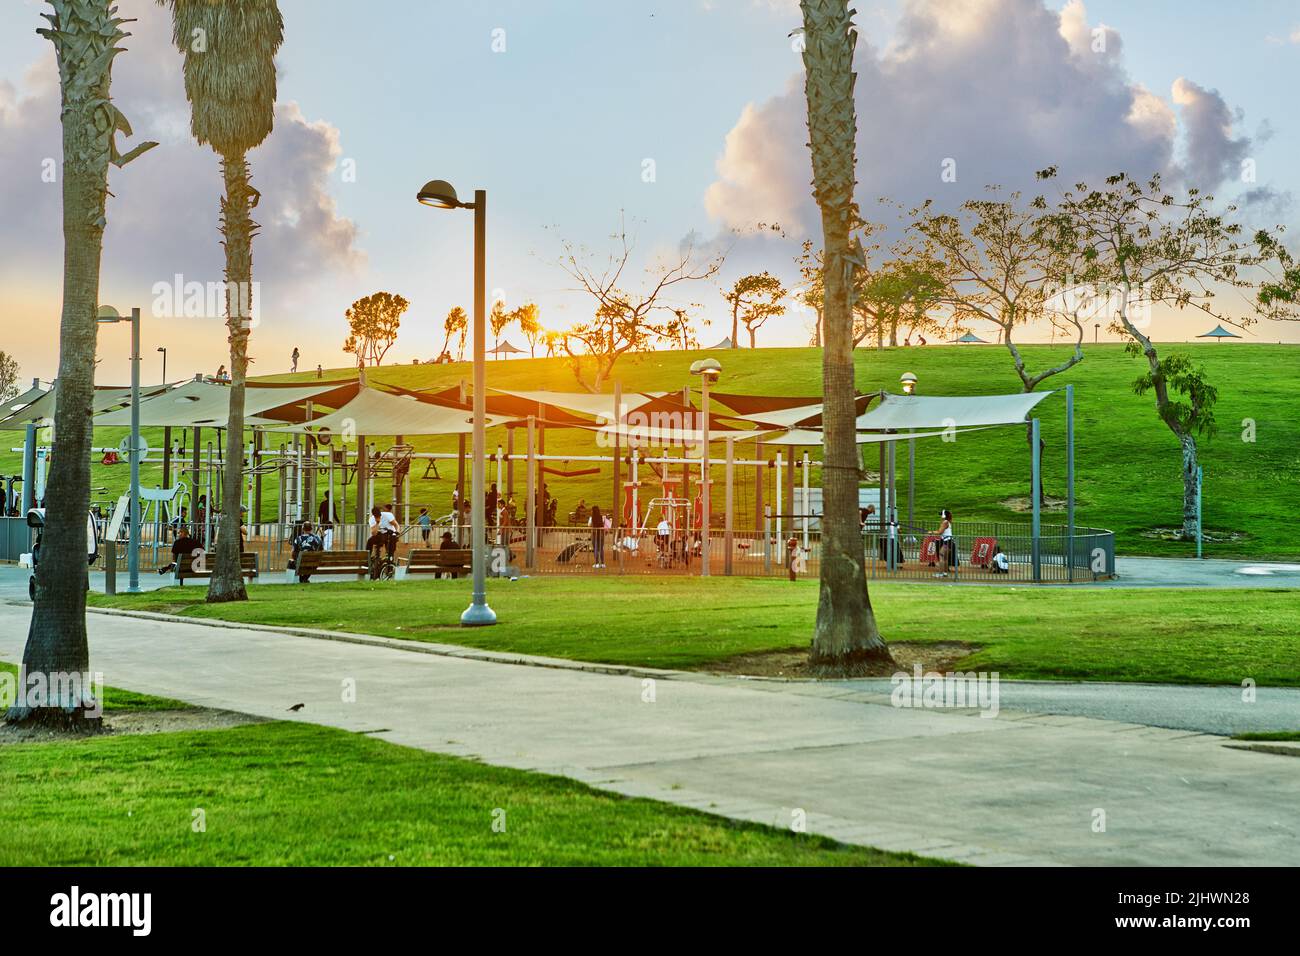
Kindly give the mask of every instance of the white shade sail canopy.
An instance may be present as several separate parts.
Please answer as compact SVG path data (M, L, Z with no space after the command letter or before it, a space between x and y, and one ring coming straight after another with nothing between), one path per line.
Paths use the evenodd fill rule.
M978 426L962 429L946 428L938 430L915 431L904 434L893 434L858 432L856 438L857 444L869 444L905 440L947 436L982 430L994 426ZM769 446L821 446L824 441L824 435L821 429L792 429L774 438L764 438L764 445Z
M0 405L0 420L32 403L46 394L47 390L38 386L34 386L21 394L10 399Z
M572 393L549 391L523 391L496 388L491 390L524 400L554 407L577 414L610 420L615 417L613 394ZM648 393L626 392L620 397L625 414L636 409L664 393Z
M0 422L0 429L24 429L28 423L44 427L53 424L58 389L56 384L52 388ZM130 387L96 387L92 401L92 414L98 414L130 403L131 393ZM141 387L141 397L155 396L164 390L166 386ZM126 424L130 425L129 414Z
M779 428L796 428L800 423L821 415L824 407L821 402L807 405L743 415L726 415L728 419L748 421Z
M419 436L465 434L472 432L472 415L466 410L430 404L411 397L396 395L364 387L354 399L337 411L314 419L309 423L267 426L264 431L312 434L327 430L334 434ZM502 423L504 419L488 416L485 421L488 427Z
M688 429L658 426L651 424L625 424L612 423L588 429L596 433L612 447L616 435L628 447L699 445L703 442L703 431L699 429ZM709 437L710 445L726 440L749 441L771 434L771 430L732 430L711 428Z
M1006 395L961 396L929 396L885 394L879 403L857 418L857 429L862 430L942 429L1016 424L1024 422L1031 411L1053 392L1047 391Z
M208 381L190 380L175 388L154 396L140 404L140 424L146 427L226 427L229 407L230 386ZM250 427L276 423L259 417L261 413L284 405L306 401L317 395L336 387L338 382L291 388L247 387L245 394L245 424ZM96 416L96 427L129 427L131 423L130 405Z

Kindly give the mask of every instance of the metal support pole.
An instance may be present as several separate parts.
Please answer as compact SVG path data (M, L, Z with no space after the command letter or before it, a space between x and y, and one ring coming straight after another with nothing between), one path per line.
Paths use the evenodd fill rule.
M131 360L131 411L130 508L131 522L129 532L128 574L128 593L140 593L139 573L139 551L141 538L140 473L141 444L140 433L140 328L141 313L139 308L132 308L131 315L132 353Z
M802 513L802 547L806 553L809 547L810 507L810 460L809 453L805 450L802 456L802 466L803 470L802 481L803 497L801 509Z
M453 524L458 544L464 545L464 538L463 517L465 500L465 477L466 443L465 435L461 432L458 436L458 454L457 461L458 465L456 491L456 506ZM467 382L462 378L459 384L459 398L462 405L467 401Z
M471 525L472 543L472 602L461 616L461 624L465 626L479 626L495 624L498 617L486 602L486 564L485 515L484 511L486 466L486 381L485 356L486 282L486 192L480 189L475 191L474 210L474 271L475 275L473 331L474 386L473 403L473 453Z
M1041 581L1041 501L1040 419L1034 418L1031 423L1032 487L1032 526L1031 559L1033 580L1037 582Z
M765 511L764 506L764 488L765 466L761 464L755 467L755 529L761 527ZM761 439L755 441L755 459L761 463L764 459L764 448Z
M536 417L531 415L527 419L527 451L526 478L526 535L525 564L527 568L533 569L535 564L536 518L537 505L536 494Z
M37 437L37 426L33 424L26 424L22 465L21 513L25 520L28 511L37 506L35 494L36 451Z
M614 381L614 425L615 429L613 459L613 477L611 506L612 522L616 542L621 524L621 517L622 513L621 502L622 498L620 484L621 458L621 429L623 420L622 409L622 390L621 381Z
M734 440L728 436L726 440L725 492L724 543L725 550L724 563L724 573L730 576L733 572L733 538L734 516Z
M711 507L710 455L709 374L701 374L702 389L701 393L702 427L701 479L702 483L702 523L701 577L710 576L710 541Z
M1066 411L1066 453L1067 475L1067 566L1069 578L1072 582L1075 559L1075 454L1074 431L1074 385L1065 385Z
M1196 476L1196 510L1197 532L1197 559L1203 558L1202 500L1203 476L1203 469L1198 464Z
M771 573L772 546L771 527L772 516L770 506L765 506L762 525L763 537L764 570L765 576Z
M506 484L505 493L507 498L513 498L514 494L514 428L508 428L506 439Z
M909 461L908 486L908 521L909 535L914 534L915 528L914 510L915 492L915 438L908 438Z
M778 451L775 461L775 476L774 480L775 492L775 534L778 546L783 549L784 545L782 535L783 526L782 515L783 504L782 487L782 473L784 462L782 453ZM784 554L784 550L780 550L778 554Z

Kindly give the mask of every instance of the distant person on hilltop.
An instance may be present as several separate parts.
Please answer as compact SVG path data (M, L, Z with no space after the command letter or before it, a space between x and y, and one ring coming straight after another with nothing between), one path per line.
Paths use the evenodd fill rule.
M299 349L295 346L291 354L291 373L295 373L297 372L300 353Z

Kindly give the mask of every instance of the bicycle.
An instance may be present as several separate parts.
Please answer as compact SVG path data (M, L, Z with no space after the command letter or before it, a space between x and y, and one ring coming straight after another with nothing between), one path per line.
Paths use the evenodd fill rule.
M396 579L396 564L393 557L386 552L377 548L371 550L369 565L370 565L370 580L389 581Z

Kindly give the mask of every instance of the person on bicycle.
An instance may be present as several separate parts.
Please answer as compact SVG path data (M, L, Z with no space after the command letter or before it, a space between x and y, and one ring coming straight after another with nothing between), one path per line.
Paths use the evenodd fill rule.
M401 529L394 513L392 503L387 503L382 508L376 507L372 509L372 536L367 543L372 555L372 564L378 569L378 552L381 545L385 551L387 562L392 564Z

